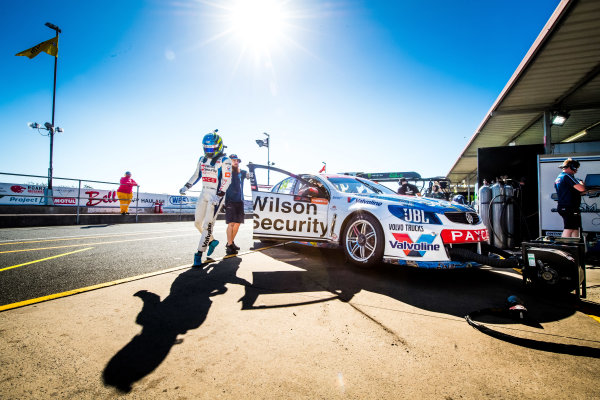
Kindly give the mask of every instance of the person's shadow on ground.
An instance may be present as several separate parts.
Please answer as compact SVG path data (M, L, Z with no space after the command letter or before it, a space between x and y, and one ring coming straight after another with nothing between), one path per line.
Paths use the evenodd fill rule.
M143 290L133 294L143 300L143 307L135 322L143 327L141 334L137 335L117 353L109 361L103 373L103 380L105 385L114 387L123 392L129 392L133 384L149 374L158 367L168 354L173 345L181 343L184 339L177 339L177 335L184 334L189 330L198 328L205 320L212 303L211 297L226 293L226 283L249 285L247 281L236 276L241 259L236 257L210 264L202 268L190 269L179 275L172 284L170 294L163 300L156 294Z

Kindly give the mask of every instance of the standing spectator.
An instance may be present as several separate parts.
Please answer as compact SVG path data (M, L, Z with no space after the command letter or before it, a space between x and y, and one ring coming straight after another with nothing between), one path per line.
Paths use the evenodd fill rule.
M226 193L225 200L225 206L226 208L225 215L227 226L226 232L227 236L226 255L236 254L240 248L233 242L236 236L240 226L244 221L244 207L243 184L247 171L239 169L241 161L235 153L229 156L232 162L232 174L231 183Z
M132 191L134 186L139 186L131 177L131 172L126 170L125 176L120 179L120 185L117 191L117 196L119 200L120 204L121 215L129 215L128 209L133 197Z
M557 177L554 184L558 198L557 210L563 219L564 227L562 237L580 237L580 229L582 226L580 205L581 203L581 196L586 190L583 182L574 176L581 164L577 161L568 157L559 168L563 171Z
M402 195L415 196L421 196L421 195L418 188L414 185L409 183L408 182L406 178L401 178L399 182L400 186L397 192Z

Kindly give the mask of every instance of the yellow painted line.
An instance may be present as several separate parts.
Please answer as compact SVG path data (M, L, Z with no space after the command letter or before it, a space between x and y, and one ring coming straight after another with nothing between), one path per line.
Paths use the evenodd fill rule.
M5 246L9 245L22 244L36 243L47 242L62 241L75 240L79 240L91 238L100 238L120 236L127 236L149 234L157 233L176 232L184 232L179 229L177 230L165 230L153 231L130 233L111 234L103 235L87 235L75 236L63 238L40 239L28 240L23 240L19 241L7 242L0 243L0 246Z
M180 235L159 236L157 237L144 238L121 240L104 242L75 244L59 246L46 247L42 248L22 249L16 250L0 251L0 254L21 252L34 251L53 249L73 247L92 246L120 243L148 240L156 239L171 238L185 236L196 235L198 232L191 232L191 233Z
M54 294L0 306L0 312L18 308L38 303L65 297L90 291L117 285L147 278L172 272L191 267L191 265L187 264L184 265L154 272L103 283ZM270 246L237 254L239 256L241 256L257 252L276 247L281 246L287 243L287 242ZM235 255L229 255L215 259L211 259L205 263L208 264L234 257Z
M0 272L16 268L23 266L32 264L48 260L57 258L76 253L88 250L94 248L92 247L88 247L90 248L81 249L53 256L40 259L20 264L7 267L0 269Z
M600 323L600 317L594 315L590 315L588 314L589 317L593 319L597 322Z

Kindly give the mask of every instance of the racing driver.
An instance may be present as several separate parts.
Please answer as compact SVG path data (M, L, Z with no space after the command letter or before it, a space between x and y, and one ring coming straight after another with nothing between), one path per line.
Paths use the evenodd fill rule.
M190 179L180 190L180 194L184 195L186 191L202 179L202 189L198 199L195 215L195 226L201 232L201 236L197 253L195 253L193 266L202 266L201 260L203 252L208 248L207 256L211 255L218 244L218 240L213 239L212 234L217 215L221 209L226 191L231 182L232 162L223 152L224 147L222 138L217 134L218 129L205 135L202 141L204 155L199 160L196 170Z

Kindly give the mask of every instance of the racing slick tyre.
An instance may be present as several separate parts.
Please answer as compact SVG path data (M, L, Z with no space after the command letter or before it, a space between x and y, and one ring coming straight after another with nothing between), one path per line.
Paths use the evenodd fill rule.
M354 264L362 268L370 267L381 260L384 252L384 232L376 218L367 213L353 215L344 229L341 243L345 254L348 260Z

